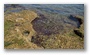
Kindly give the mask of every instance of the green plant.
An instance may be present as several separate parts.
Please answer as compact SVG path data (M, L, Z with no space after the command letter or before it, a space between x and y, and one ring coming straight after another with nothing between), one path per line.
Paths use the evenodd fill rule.
M4 46L6 47L12 44L11 42L5 41L4 42Z
M15 38L14 40L13 38L14 43L17 43L19 45L23 45L24 44L24 40L22 39Z

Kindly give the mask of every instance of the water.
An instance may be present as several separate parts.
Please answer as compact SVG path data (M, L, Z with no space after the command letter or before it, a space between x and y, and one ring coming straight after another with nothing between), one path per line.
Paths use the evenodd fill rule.
M51 13L53 13L62 15L67 16L67 17L71 15L77 15L84 16L84 4L15 4L14 6L5 4L4 11L10 10L8 11L11 12L18 12L22 10L26 10L24 9L29 10L34 10L38 12L36 13L41 13L45 12L53 14ZM59 18L55 18L62 21L65 23L73 25L77 27L81 26L80 25L78 21L79 20L74 19L76 18L69 17L70 18L68 19L73 21L66 21L68 20L64 21ZM11 7L15 9L9 10L9 9Z
M70 15L71 14L76 15L80 15L84 16L84 5L82 4L30 4L32 5L28 4L21 4L21 6L25 7L27 9L33 9L33 8L37 10L42 10L48 12L59 13L65 15Z
M69 14L78 15L84 16L84 4L19 4L15 6L22 8L20 9L34 9L38 11L42 11L40 10L48 12L57 13L65 15L71 15ZM11 7L10 5L4 5L6 6ZM7 10L7 7L6 8L3 10ZM18 10L18 9L17 8L17 10ZM16 11L16 10L15 9L15 11Z

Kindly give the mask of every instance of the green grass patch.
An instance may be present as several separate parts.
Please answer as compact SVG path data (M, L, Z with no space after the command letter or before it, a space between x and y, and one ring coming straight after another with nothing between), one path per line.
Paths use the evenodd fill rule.
M14 40L13 38L14 43L17 43L19 45L23 45L24 44L24 40L22 39L15 38Z
M11 28L14 26L14 22L9 21L5 20L4 25L4 33L6 37L7 34L11 34L9 33Z
M6 47L12 44L13 43L6 41L8 42L4 41L4 47Z

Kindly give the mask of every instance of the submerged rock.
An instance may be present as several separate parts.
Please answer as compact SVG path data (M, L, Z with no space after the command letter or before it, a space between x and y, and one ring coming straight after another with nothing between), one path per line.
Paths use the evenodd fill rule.
M60 34L64 33L65 29L67 33L68 31L67 30L73 29L77 27L79 24L76 22L78 22L77 18L76 21L73 21L69 19L67 18L69 17L63 16L62 15L58 17L59 16L55 16L55 14L51 14L47 15L49 14L46 15L42 14L39 14L39 17L35 17L37 18L32 21L33 27L38 34L42 34L46 35L57 34L59 33ZM53 17L49 16L50 15L53 15L51 16ZM57 15L57 14L56 13L56 15ZM75 19L75 18L74 17L74 19Z

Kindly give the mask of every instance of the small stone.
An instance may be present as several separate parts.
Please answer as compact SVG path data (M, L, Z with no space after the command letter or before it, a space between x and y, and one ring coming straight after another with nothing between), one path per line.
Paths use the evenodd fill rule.
M27 34L28 36L30 32L25 30L23 33L23 34L27 36Z

